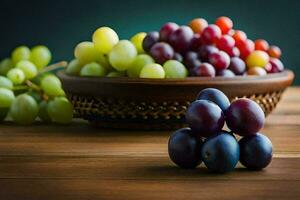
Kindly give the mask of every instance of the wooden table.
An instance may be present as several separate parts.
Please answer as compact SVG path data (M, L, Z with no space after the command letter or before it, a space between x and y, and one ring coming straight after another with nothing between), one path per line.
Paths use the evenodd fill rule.
M59 200L112 199L155 199L160 200L165 199L169 200L180 199L247 199L251 200L266 199L278 199L282 200L300 199L300 88L290 88L285 94L283 100L273 114L267 118L267 122L263 131L273 142L275 153L273 161L267 169L257 172L247 171L239 165L234 172L223 175L210 174L202 165L196 170L183 170L176 167L170 162L167 153L167 143L170 132L121 131L105 130L99 130L89 127L87 123L80 121L68 126L50 126L38 124L26 127L18 126L8 122L0 125L0 200L7 200L18 199L22 200L49 199Z

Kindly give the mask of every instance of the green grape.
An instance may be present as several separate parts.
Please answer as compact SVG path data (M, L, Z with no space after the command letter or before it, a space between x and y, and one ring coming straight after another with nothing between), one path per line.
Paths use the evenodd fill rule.
M166 62L165 62L163 66L164 70L165 70L166 78L186 78L188 74L188 72L185 66L180 62L176 60L170 60Z
M142 46L143 41L147 34L145 32L142 32L138 33L135 35L130 39L132 43L133 43L136 48L138 53L141 54L139 53L144 53L144 50Z
M29 60L30 58L31 52L29 48L25 46L20 46L13 50L12 55L12 60L16 65L19 61L24 60Z
M70 75L79 75L80 70L81 70L83 65L77 60L79 59L75 59L70 62L69 63L66 69L66 73Z
M153 63L154 63L154 61L151 56L144 54L140 54L142 55L139 55L135 58L130 67L127 71L127 75L130 77L134 77L138 78L143 67L148 64Z
M9 111L9 108L1 108L0 106L0 122L4 120L7 116Z
M7 78L3 76L0 76L0 88L6 88L12 90L13 88L13 83Z
M37 117L39 108L37 103L34 98L27 94L22 94L18 96L17 96L15 100L13 102L10 109L10 114L14 121L19 124L26 125L33 123L36 118Z
M9 58L7 58L3 60L0 62L0 75L2 75L6 76L7 72L14 67L14 65L11 59Z
M82 76L95 76L102 77L106 75L106 69L104 67L97 63L94 62L92 63L87 64L81 69L80 74Z
M35 77L38 73L36 66L31 62L26 60L21 60L23 61L18 62L16 66L17 69L21 69L24 73L25 77L26 80L31 79Z
M141 70L140 77L141 78L155 78L160 79L165 78L165 72L162 66L158 64L152 63L153 64L148 64L142 68L144 69Z
M42 100L42 98L40 94L32 90L30 91L28 91L27 94L34 98L37 103L41 102Z
M44 77L43 77L40 85L42 89L47 95L55 97L56 96L64 96L65 94L62 88L61 82L60 81L56 76L52 75L48 75Z
M31 54L30 59L35 65L38 70L40 70L47 66L50 62L52 57L50 50L45 46L39 45L40 46L36 46L31 49Z
M52 120L53 121L58 123L65 124L70 123L73 117L73 107L71 103L64 97L55 97L54 100L53 100L48 103L48 107L47 109L48 113Z
M111 72L110 72L105 76L108 77L125 77L125 72L113 71Z
M15 97L14 93L10 90L6 88L0 88L0 108L6 108L10 107L13 102L15 98Z
M91 42L85 41L87 42L82 42L78 44L75 48L74 53L75 58L77 58L82 65L83 63L83 65L88 63L93 62L97 60L99 54L101 54L95 47L93 43Z
M40 101L39 108L38 117L43 121L48 123L52 121L52 120L48 113L48 103L46 101L42 101L41 103Z
M22 84L25 80L25 76L24 72L20 69L16 68L12 68L14 69L9 70L7 74L7 76L13 83L13 84L17 85Z
M98 54L96 62L100 64L102 66L108 71L112 71L115 69L110 65L107 55L99 54Z
M92 39L95 46L102 54L107 54L111 51L114 46L115 45L119 42L119 38L116 32L112 29L108 27L100 27L102 28L98 28L93 34L93 35Z
M130 68L131 65L133 61L137 55L137 52L135 47L130 41L126 40L122 40L114 46L112 50L109 54L109 61L112 66L118 71L124 71Z

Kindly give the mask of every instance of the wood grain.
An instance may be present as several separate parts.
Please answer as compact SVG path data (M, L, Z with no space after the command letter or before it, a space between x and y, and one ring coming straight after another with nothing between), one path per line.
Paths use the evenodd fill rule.
M9 121L0 125L0 199L6 200L67 199L77 200L94 199L123 199L177 199L253 199L300 199L300 88L290 88L286 93L275 112L267 118L267 122L262 132L272 139L274 147L274 157L272 163L267 169L260 171L249 171L239 165L234 172L222 175L209 173L203 165L194 170L183 170L178 168L171 163L167 154L167 143L170 132L154 131L120 131L91 128L85 121L77 120L69 126L61 126L45 125L38 123L33 126L16 126Z

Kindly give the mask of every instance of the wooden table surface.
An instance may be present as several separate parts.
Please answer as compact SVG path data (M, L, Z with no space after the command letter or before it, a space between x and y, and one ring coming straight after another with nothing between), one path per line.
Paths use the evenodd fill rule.
M258 172L248 171L239 165L234 172L223 175L211 174L204 168L203 164L195 170L182 170L173 165L168 158L167 149L167 143L170 132L121 131L109 130L101 130L93 128L83 121L78 121L69 126L56 126L37 124L33 126L17 126L8 122L0 125L0 200L33 200L40 199L44 200L51 199L57 200L114 199L120 200L133 199L155 199L159 200L190 199L247 199L251 200L266 199L278 199L282 200L300 199L300 88L290 88L285 94L283 99L274 113L267 118L267 122L262 132L266 134L272 140L275 152L273 161L267 169Z

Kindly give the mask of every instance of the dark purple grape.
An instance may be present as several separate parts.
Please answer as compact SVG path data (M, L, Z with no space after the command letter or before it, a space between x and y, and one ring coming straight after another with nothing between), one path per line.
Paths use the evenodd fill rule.
M200 92L197 97L197 100L208 100L213 102L218 105L221 109L223 111L224 111L230 106L230 102L226 95L221 91L217 89L213 88L207 88L201 91Z
M226 123L230 130L234 131L233 132L242 136L246 136L248 135L255 134L263 127L265 119L265 116L263 111L259 105L255 102L249 99L245 98L241 98L234 101L225 112L226 118Z
M224 125L225 119L222 111L221 108L214 103L210 101L206 100L195 100L188 108L186 114L186 120L189 125L195 134L201 136L207 137L221 131Z
M168 143L168 151L170 159L177 165L180 167L185 168L194 168L198 166L201 162L201 148L203 143L202 140L193 135L191 129L189 128L183 128L174 132L171 136Z
M254 170L259 170L264 168L269 165L272 159L273 152L272 148L272 144L270 140L265 136L262 134L258 133L256 134L243 137L239 142L240 148L240 163L249 169Z
M179 28L179 27L176 23L170 22L168 23L167 23L161 27L159 34L160 34L160 40L163 41L168 42L171 34Z
M172 33L169 39L169 42L176 52L184 53L189 50L191 42L192 39L194 34L191 28L187 26L182 26Z
M172 47L167 43L163 42L160 42L153 45L150 50L150 54L155 61L160 64L162 64L168 60L172 59L174 56L174 51Z
M284 70L284 66L282 62L279 59L275 58L270 58L270 60L268 64L267 64L265 68L268 73L275 73L282 72Z
M199 57L201 61L206 62L208 61L210 55L214 53L219 52L219 51L215 46L211 45L207 45L203 46L199 49L198 54Z
M200 66L193 69L193 73L195 76L208 77L215 77L216 73L215 69L211 64L207 63L203 63L199 65Z
M190 49L193 51L198 51L202 45L202 40L200 34L194 34L194 35L191 41Z
M198 58L198 54L196 52L190 51L186 53L184 57L184 63L187 68L190 69L200 66L201 63L199 59Z
M216 70L222 70L228 68L230 63L230 58L227 53L223 51L219 51L219 52L214 53L209 56L209 63L210 63L214 66Z
M235 75L231 70L227 69L222 69L224 70L218 70L217 72L217 76L222 76L223 77L230 78L235 77Z
M183 62L183 57L180 53L176 53L175 51L173 58L175 60L180 61L178 62Z
M243 75L245 73L246 69L246 65L244 61L238 57L233 57L230 62L229 69L232 71L237 75Z
M149 32L146 36L143 41L143 49L147 52L149 52L152 46L159 41L159 33L155 31L151 32Z
M221 131L221 132L210 137L206 139L202 147L201 152L201 156L202 160L205 164L208 169L213 172L222 173L233 171L239 160L240 151L238 143L234 137L226 132Z

